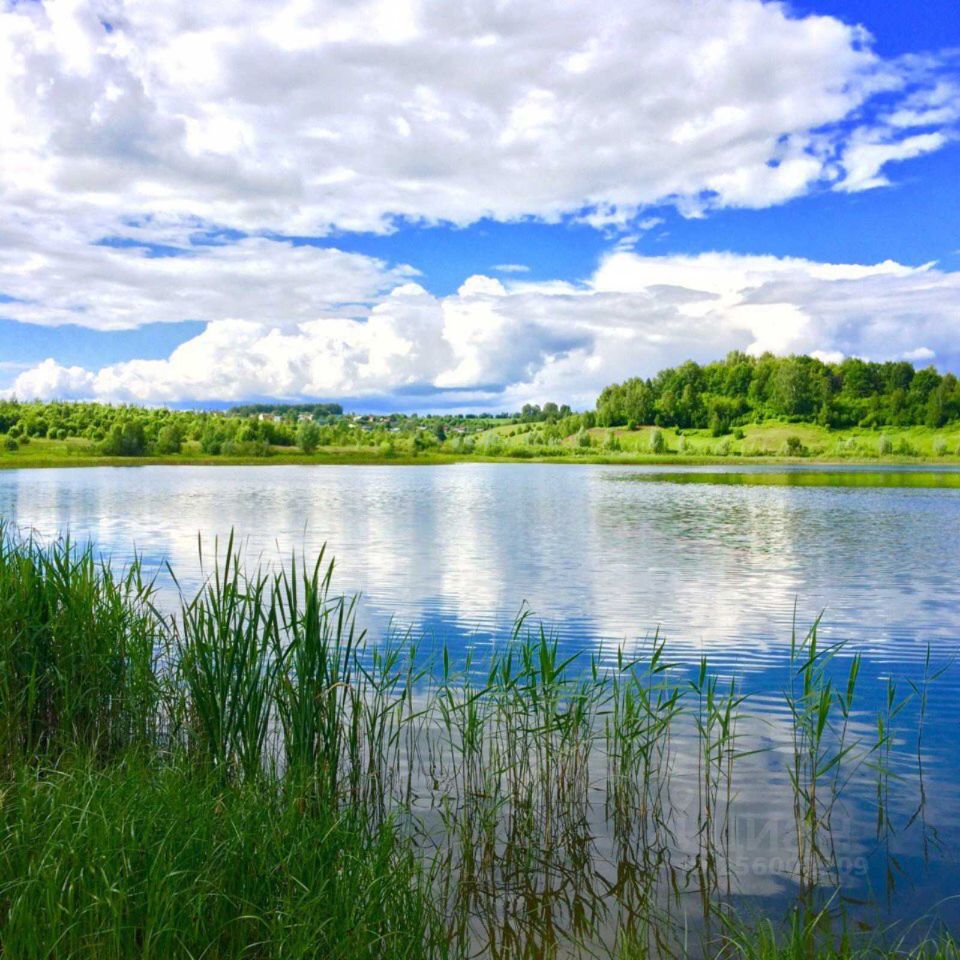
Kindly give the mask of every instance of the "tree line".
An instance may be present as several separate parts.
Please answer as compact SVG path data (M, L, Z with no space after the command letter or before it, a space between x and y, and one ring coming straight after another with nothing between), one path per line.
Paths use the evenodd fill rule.
M941 374L931 366L919 370L907 361L872 362L850 357L838 363L826 363L815 357L802 355L779 357L768 353L757 357L734 351L722 360L701 365L691 361L663 370L650 379L636 377L604 388L596 403L596 421L599 426L650 424L667 427L710 429L719 436L739 425L770 419L815 423L833 428L924 425L935 428L960 418L960 381L951 373Z

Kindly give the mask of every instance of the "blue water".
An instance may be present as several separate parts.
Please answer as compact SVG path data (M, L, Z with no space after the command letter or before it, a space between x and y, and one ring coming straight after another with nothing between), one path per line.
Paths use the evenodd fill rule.
M740 677L765 725L756 735L781 750L785 744L782 699L792 627L804 631L821 614L823 640L846 643L841 662L857 651L864 656L858 719L867 729L892 680L901 696L922 679L928 647L933 668L947 668L931 689L925 731L919 745L916 700L900 714L892 762L902 779L892 786L895 829L878 839L866 789L845 813L840 829L852 889L905 916L925 912L945 898L960 896L960 668L954 660L960 651L960 490L789 487L623 482L636 468L578 465L468 464L438 467L144 467L0 472L0 516L21 529L91 540L118 564L128 560L134 547L153 570L169 562L187 587L200 583L198 532L208 552L234 529L251 561L273 563L295 551L313 555L324 544L336 560L335 585L345 593L362 593L361 619L374 639L401 630L447 641L455 650L503 641L521 607L529 607L568 648L612 656L617 644L640 650L658 630L674 660L693 663L706 654L716 671ZM766 760L755 761L741 807L748 814L764 809L787 784ZM783 893L774 859L752 862L747 857L745 892L761 898ZM940 911L956 923L960 910L948 902ZM923 759L923 794L915 761Z

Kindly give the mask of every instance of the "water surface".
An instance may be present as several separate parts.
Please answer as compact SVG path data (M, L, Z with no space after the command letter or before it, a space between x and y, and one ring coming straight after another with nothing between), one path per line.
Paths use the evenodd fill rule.
M787 657L794 624L803 631L821 615L824 640L847 643L841 659L858 652L865 657L858 720L867 731L893 680L902 696L922 678L928 647L932 664L948 666L932 689L922 743L915 701L899 717L894 762L902 779L896 791L896 831L878 837L868 788L857 795L842 824L849 888L891 917L917 915L960 890L960 737L960 667L951 662L960 650L960 491L955 473L768 468L663 470L600 465L466 464L431 467L368 466L154 467L0 471L0 517L24 530L91 540L118 564L128 560L134 547L161 576L168 561L186 586L199 584L198 533L207 550L234 530L250 559L273 563L295 551L313 555L324 544L336 560L335 584L342 592L362 592L361 618L374 641L392 631L445 640L457 653L504 641L519 610L526 605L566 647L612 658L618 645L641 652L658 631L675 660L693 664L704 654L719 673L737 677L754 696L755 734L777 752L789 744L780 692L788 681ZM753 762L740 807L752 815L790 797L784 773L767 757ZM790 888L777 856L750 860L748 849L739 888L754 897L787 896ZM921 754L925 781L922 793L915 765ZM944 914L956 919L960 911L948 904Z

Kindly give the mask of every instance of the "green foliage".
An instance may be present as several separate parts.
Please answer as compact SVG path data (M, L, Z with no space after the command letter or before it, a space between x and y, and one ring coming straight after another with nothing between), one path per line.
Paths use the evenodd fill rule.
M303 452L308 454L313 452L317 447L320 441L321 435L320 428L316 422L311 419L301 421L297 429L297 445Z
M784 442L784 455L794 457L806 456L809 452L803 443L800 437L793 435L789 435Z
M181 452L183 440L182 429L178 424L167 424L161 428L158 434L156 444L156 452L163 455L177 454Z
M651 430L649 441L649 448L651 453L658 455L666 452L666 441L662 431L658 429Z
M109 456L125 456L132 457L145 455L147 448L147 442L143 424L137 420L128 420L123 423L115 423L110 429L101 446L102 454Z
M613 426L631 422L686 428L709 429L715 437L724 435L733 427L753 420L776 419L815 422L834 428L883 425L939 427L960 418L960 383L953 374L942 375L932 368L917 370L907 362L870 363L854 358L830 365L810 356L776 357L770 354L755 357L735 352L720 361L701 366L691 361L660 372L651 379L636 378L604 388L597 401L597 418L600 425Z

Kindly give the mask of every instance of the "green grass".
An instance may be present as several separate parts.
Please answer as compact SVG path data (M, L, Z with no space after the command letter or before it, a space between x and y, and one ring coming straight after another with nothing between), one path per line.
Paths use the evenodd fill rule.
M22 541L0 529L0 955L21 958L361 958L562 957L589 950L591 956L801 957L828 948L838 956L861 957L862 941L831 908L844 883L831 840L832 812L851 789L882 830L896 830L889 791L906 788L890 777L898 718L910 698L923 705L935 665L903 695L893 688L876 719L859 709L857 657L838 674L837 648L823 647L814 629L793 639L789 685L779 707L790 734L777 750L758 742L750 698L703 661L693 675L671 663L658 639L640 657L565 656L556 642L524 616L501 648L457 664L449 650L422 651L408 638L365 638L352 602L331 592L331 565L323 558L270 571L244 571L232 541L205 559L207 582L171 615L160 614L136 564L124 575L97 564L90 549ZM758 750L791 786L779 813L794 824L796 900L787 915L750 926L731 908L730 823ZM693 808L676 808L672 788L681 766L690 770ZM872 947L896 955L916 948L915 937L875 938ZM617 883L603 877L604 844L615 852ZM939 957L957 946L942 938Z
M289 447L273 447L268 457L237 457L205 455L196 442L185 443L182 453L166 456L110 457L100 454L95 443L79 439L32 441L14 451L0 450L0 468L31 467L169 465L386 464L400 465L519 460L545 462L700 464L704 463L773 462L960 463L960 423L937 429L919 427L831 430L813 424L771 421L743 426L741 438L733 433L715 438L706 430L659 429L667 446L662 454L651 453L653 427L598 429L589 430L591 447L582 447L574 436L548 446L528 442L536 433L537 424L502 424L477 434L474 452L457 452L452 442L414 454L402 446L389 454L379 446L322 447L310 455ZM789 438L799 440L800 448L788 448Z
M6 778L0 808L0 942L3 956L25 960L60 958L99 960L256 957L409 958L439 956L430 934L437 927L412 854L388 826L373 828L347 811L313 807L308 812L297 796L259 779L226 787L217 776L184 762L148 763L133 755L123 762L102 766L83 758L67 758L51 771L20 763Z

